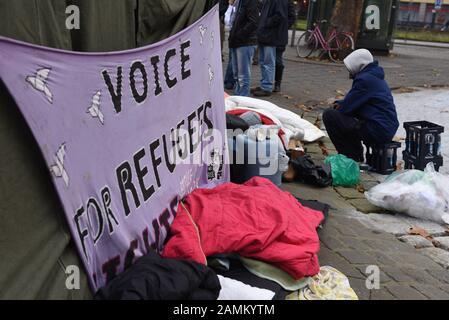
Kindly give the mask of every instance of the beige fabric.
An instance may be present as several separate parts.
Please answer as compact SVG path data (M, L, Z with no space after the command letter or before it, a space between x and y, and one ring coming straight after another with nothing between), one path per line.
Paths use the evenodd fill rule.
M348 278L344 274L332 267L325 266L320 269L319 275L312 277L307 287L293 293L286 297L286 300L359 300L355 292L350 286Z

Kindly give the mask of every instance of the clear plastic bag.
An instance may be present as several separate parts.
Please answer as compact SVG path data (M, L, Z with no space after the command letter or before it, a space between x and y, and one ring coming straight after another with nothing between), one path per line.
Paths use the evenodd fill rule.
M382 183L365 193L367 200L373 204L391 211L404 213L416 218L419 218L436 222L449 224L449 176L439 173L435 171L432 163L429 163L424 171L413 170L409 170L392 174Z

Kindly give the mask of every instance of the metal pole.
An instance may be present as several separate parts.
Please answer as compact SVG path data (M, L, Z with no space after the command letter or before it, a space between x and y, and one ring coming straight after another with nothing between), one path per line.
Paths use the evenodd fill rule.
M432 12L432 16L431 29L432 31L435 27L436 17L436 9L433 9Z
M297 10L295 10L295 21L293 27L291 41L291 47L294 47L295 45L295 40L297 28L297 16L298 18Z

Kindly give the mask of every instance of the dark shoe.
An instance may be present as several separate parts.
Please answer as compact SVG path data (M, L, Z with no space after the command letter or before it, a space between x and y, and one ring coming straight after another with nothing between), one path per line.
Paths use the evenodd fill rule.
M251 88L250 91L251 94L253 94L257 91L263 90L260 88L262 87L254 87L256 88Z
M359 163L359 167L361 171L370 171L372 169L371 166L367 165L369 164L363 163Z
M272 95L272 92L263 90L258 90L260 91L256 91L252 94L256 97L268 97Z
M274 87L273 92L277 93L281 91L281 87L280 83L276 83Z
M273 92L280 92L281 90L281 82L282 82L284 66L281 66L277 65L275 71L275 84Z

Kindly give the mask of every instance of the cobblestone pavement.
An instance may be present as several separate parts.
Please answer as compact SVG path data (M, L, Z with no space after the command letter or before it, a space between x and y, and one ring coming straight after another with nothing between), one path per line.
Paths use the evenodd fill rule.
M449 237L437 238L441 243L440 248L436 248L431 242L419 236L411 236L407 234L410 227L421 227L436 237L448 235L447 228L440 225L386 212L369 204L361 191L356 189L332 188L318 189L297 183L283 184L283 189L291 192L296 196L306 199L318 200L327 203L331 206L331 211L324 228L320 231L321 249L319 256L321 265L331 265L347 275L353 288L362 300L382 300L449 299L449 251ZM327 102L344 93L350 88L351 82L343 66L315 61L307 62L296 58L294 49L288 47L285 57L286 70L284 78L282 92L267 99L287 109L294 111L313 123L320 119L320 115L327 106ZM391 55L377 57L385 69L387 80L392 88L400 92L412 87L449 86L449 49L444 49L397 45ZM369 290L366 284L368 267L374 265L380 268L380 288ZM368 190L384 178L373 173L362 173L362 188ZM317 143L306 145L307 150L318 164L326 158ZM253 85L256 86L259 79L259 67L253 67ZM335 149L327 137L323 141L330 154L335 153Z

